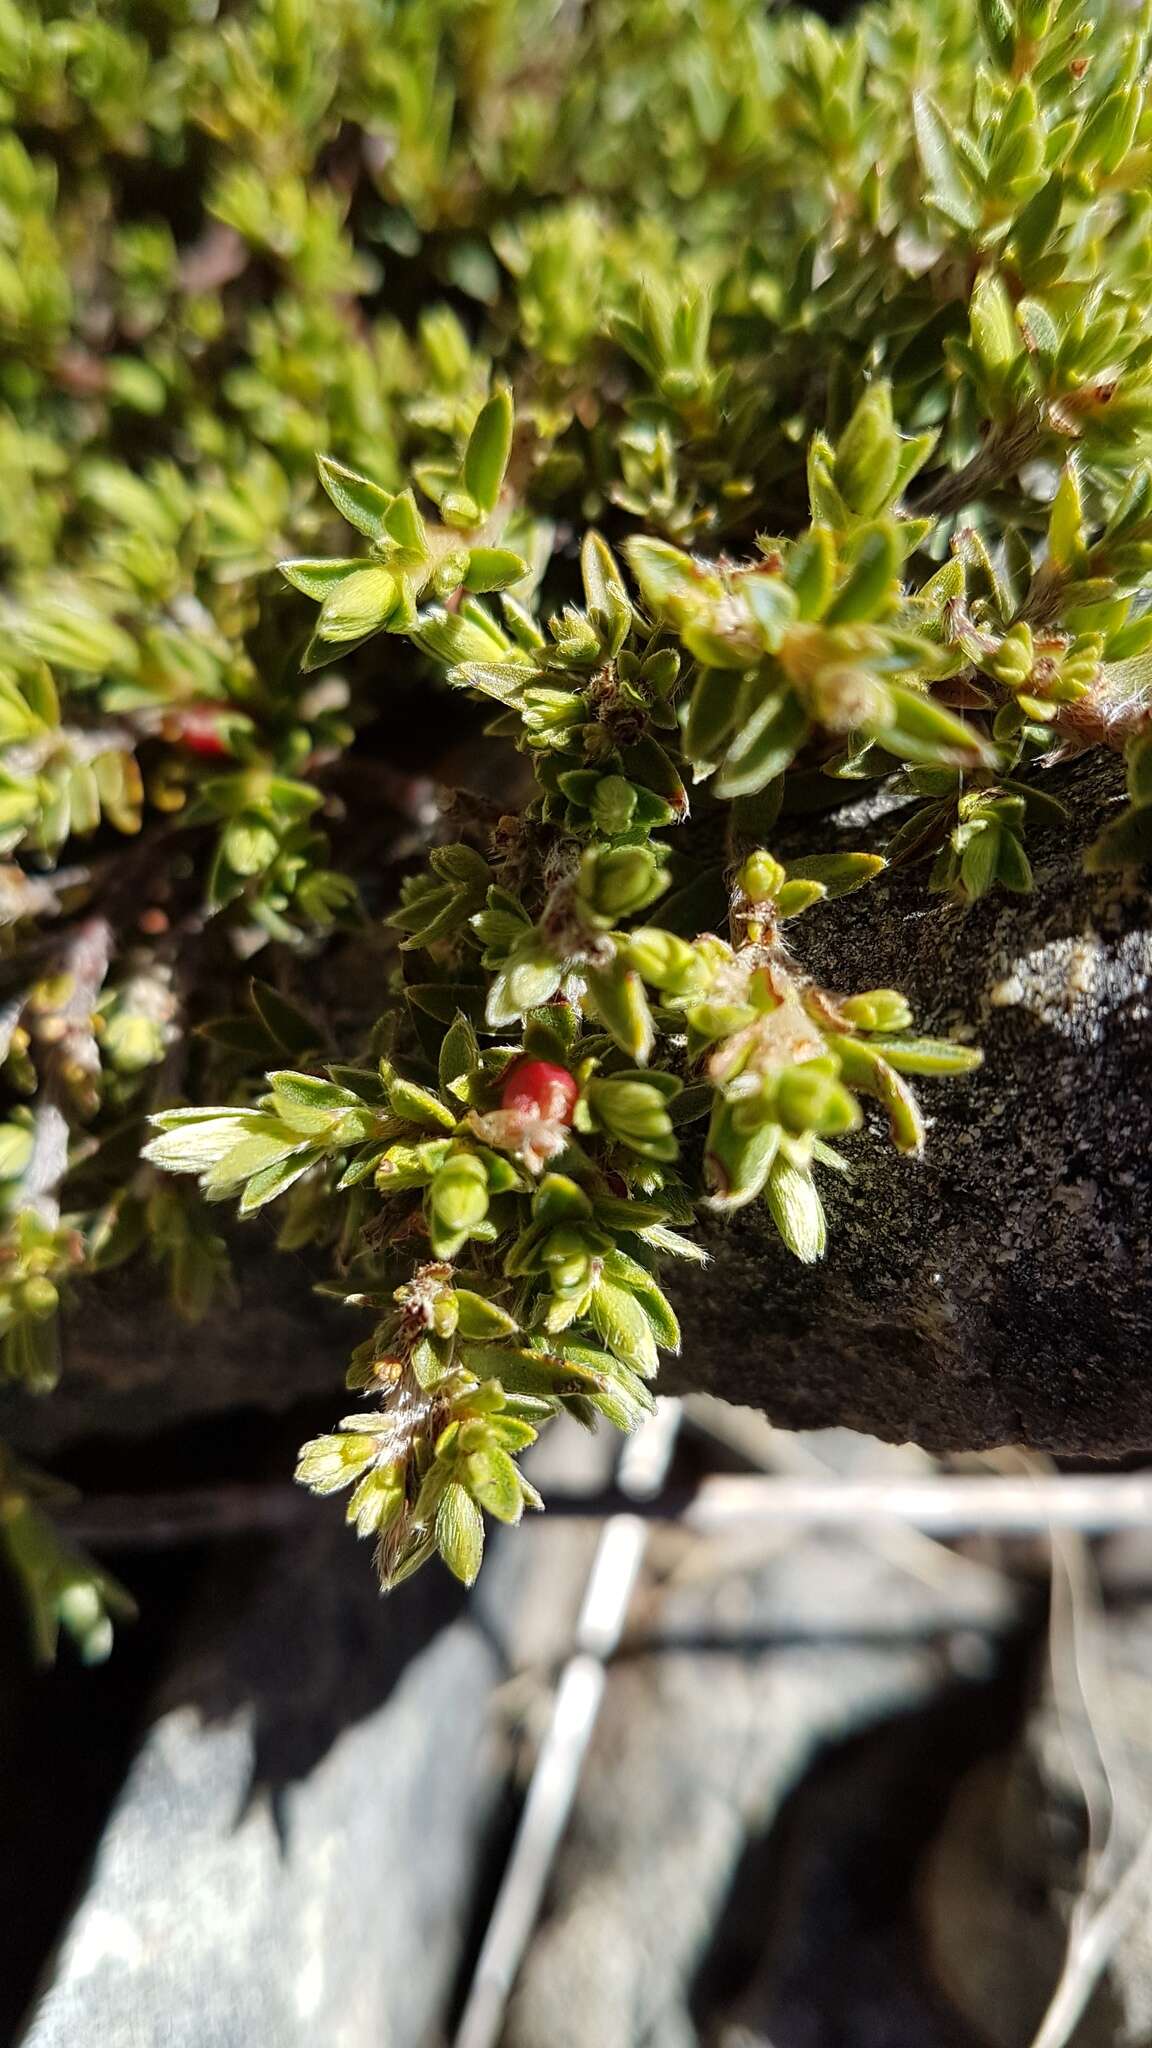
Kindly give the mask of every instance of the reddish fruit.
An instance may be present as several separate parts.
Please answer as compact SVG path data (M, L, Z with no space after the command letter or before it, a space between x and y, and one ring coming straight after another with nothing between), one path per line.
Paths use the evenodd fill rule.
M218 714L205 706L194 705L179 711L166 727L167 735L190 752L205 758L218 759L231 758L231 749L221 728Z
M505 1077L502 1090L502 1107L506 1110L537 1116L546 1121L570 1124L579 1094L579 1086L574 1076L565 1068L545 1060L526 1059L515 1064Z

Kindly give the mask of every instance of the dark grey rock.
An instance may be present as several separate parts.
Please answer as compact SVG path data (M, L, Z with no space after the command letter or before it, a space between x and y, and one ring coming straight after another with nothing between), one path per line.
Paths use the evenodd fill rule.
M777 1423L802 1428L837 1423L938 1449L978 1448L1009 1441L1061 1452L1114 1454L1152 1446L1152 1136L1152 903L1142 880L1085 875L1080 855L1119 789L1118 763L1091 756L1060 775L1072 820L1035 841L1036 894L1023 899L998 895L966 911L925 891L925 870L889 872L863 892L809 913L795 931L801 964L832 990L894 985L907 993L923 1030L974 1039L986 1060L974 1077L918 1083L931 1128L923 1161L900 1159L877 1128L851 1141L852 1179L823 1174L830 1237L825 1261L806 1269L786 1254L759 1204L705 1228L713 1264L674 1290L686 1329L683 1355L665 1375L665 1386L699 1388L766 1410ZM869 832L837 827L841 845L866 845Z
M172 1311L162 1279L139 1260L82 1287L76 1309L65 1319L62 1381L49 1397L31 1397L16 1389L0 1391L0 1434L32 1454L51 1456L60 1446L85 1436L145 1437L192 1420L246 1407L277 1413L329 1394L337 1415L350 1351L370 1325L315 1295L314 1283L329 1277L324 1258L276 1253L267 1224L257 1219L229 1233L236 1280L233 1294L198 1325L185 1322Z

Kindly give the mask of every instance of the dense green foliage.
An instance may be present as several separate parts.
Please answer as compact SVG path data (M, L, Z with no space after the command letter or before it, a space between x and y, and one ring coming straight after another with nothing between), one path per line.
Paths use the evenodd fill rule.
M1043 767L1089 744L1128 749L1130 803L1102 821L1094 865L1140 865L1152 851L1152 764L1146 676L1152 639L1152 219L1147 10L1055 0L896 0L842 32L747 1L271 0L227 10L170 0L80 10L0 0L0 559L0 828L4 843L4 1369L38 1389L58 1374L57 1309L84 1271L147 1254L165 1264L177 1312L202 1313L227 1269L206 1201L282 1202L281 1242L332 1244L341 1295L375 1312L349 1381L375 1401L304 1452L301 1476L322 1491L355 1481L350 1512L394 1582L436 1548L469 1580L482 1550L482 1508L511 1521L534 1495L512 1460L557 1407L630 1425L676 1322L655 1276L663 1256L693 1256L692 1213L763 1198L796 1256L819 1257L825 1230L816 1179L875 1097L904 1151L923 1141L908 1075L967 1071L972 1049L915 1037L897 991L829 992L806 978L782 927L884 864L863 853L780 862L768 848L780 813L829 806L883 780L907 800L887 851L960 900L1030 888L1029 835L1063 828ZM354 1027L302 992L337 986L383 854L349 766L389 759L389 704L447 686L488 705L515 804L461 797L390 919L401 938L378 1016ZM99 1650L108 1581L78 1581L22 1474L0 1475L0 1526L50 1639L58 1617Z

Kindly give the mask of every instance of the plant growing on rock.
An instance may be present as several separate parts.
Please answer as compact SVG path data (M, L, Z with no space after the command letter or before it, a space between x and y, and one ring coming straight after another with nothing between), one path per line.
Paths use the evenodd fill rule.
M3 1330L6 1373L41 1389L59 1372L58 1311L91 1274L130 1258L160 1260L181 1313L202 1313L228 1273L211 1203L279 1204L281 1244L329 1246L339 1295L373 1318L348 1377L366 1404L302 1452L300 1477L321 1492L352 1485L349 1513L392 1584L437 1550L465 1581L480 1564L485 1512L511 1522L538 1499L515 1459L558 1409L631 1427L647 1408L659 1350L679 1342L661 1266L694 1256L693 1214L763 1200L792 1256L823 1254L822 1175L845 1171L869 1103L910 1155L925 1141L913 1079L971 1071L972 1046L918 1035L899 990L819 986L791 926L898 861L961 902L1029 890L1034 835L1066 828L1049 765L1089 746L1127 754L1128 802L1102 818L1089 863L1138 869L1152 854L1152 359L1144 315L1148 265L1147 14L1047 0L872 6L844 31L737 0L691 18L672 0L543 18L532 0L408 9L385 0L249 4L218 30L179 6L69 23L15 0L0 25L8 131L0 141L0 434L15 487L0 512L6 639L0 670L0 817L6 921ZM376 898L389 847L378 792L392 704L452 702L482 707L509 800L466 789L432 822L390 905ZM803 821L867 796L894 819L883 853L802 849ZM117 210L122 166L147 167L155 200Z

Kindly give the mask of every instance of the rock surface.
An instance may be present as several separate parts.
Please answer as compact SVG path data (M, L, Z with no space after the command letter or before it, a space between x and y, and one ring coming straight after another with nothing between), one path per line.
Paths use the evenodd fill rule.
M462 1618L450 1623L404 1668L415 1607L389 1612L388 1643L366 1560L337 1524L266 1564L237 1603L232 1560L206 1594L203 1635L171 1673L101 1842L95 1865L24 2041L27 2048L69 2048L83 2040L117 2048L164 2042L169 2048L300 2048L321 2040L335 2048L415 2043L450 1986L467 1921L475 1855L500 1782L478 1755L488 1736L487 1705L500 1668L497 1649Z
M813 2048L836 2039L857 2048L971 2048L971 2035L955 2027L914 1961L865 1976L870 1966L857 1950L858 1921L899 1921L901 1876L915 1852L884 1837L931 1832L935 1797L922 1780L866 1768L852 1807L839 1794L825 1804L832 1829L781 1830L797 1785L835 1748L929 1707L958 1685L968 1732L952 1742L956 1761L980 1735L974 1676L987 1677L996 1636L1013 1626L1014 1606L1007 1585L963 1570L931 1587L849 1539L815 1536L785 1543L773 1557L738 1571L721 1554L658 1552L621 1657L614 1664L571 1824L552 1879L550 1909L531 1945L512 2006L505 2048L695 2048L701 2041L730 2048ZM795 1852L823 1866L800 1899ZM951 1750L939 1737L931 1746L937 1783Z
M324 1259L275 1253L266 1227L258 1220L229 1234L236 1280L235 1295L196 1325L181 1320L170 1308L162 1282L139 1261L85 1285L78 1308L66 1319L62 1381L47 1399L8 1389L0 1392L0 1434L33 1454L52 1455L58 1447L85 1436L146 1437L195 1419L247 1407L275 1413L330 1396L333 1419L340 1410L349 1353L370 1325L315 1295L314 1283L329 1277Z
M1152 1446L1152 1041L1152 904L1145 880L1086 876L1080 854L1119 788L1117 763L1091 757L1058 775L1073 816L1035 841L1036 894L1023 900L999 894L966 911L927 893L923 868L886 873L866 890L810 913L796 929L801 963L832 990L892 985L905 991L925 1032L974 1039L986 1064L971 1078L918 1083L930 1126L923 1161L899 1158L878 1126L851 1141L852 1178L823 1174L830 1237L825 1261L807 1269L785 1254L760 1204L705 1228L713 1263L677 1290L686 1342L664 1385L698 1388L766 1410L775 1422L800 1429L836 1423L945 1451L1013 1442L1060 1453L1117 1454ZM867 832L840 827L842 845L867 844Z

